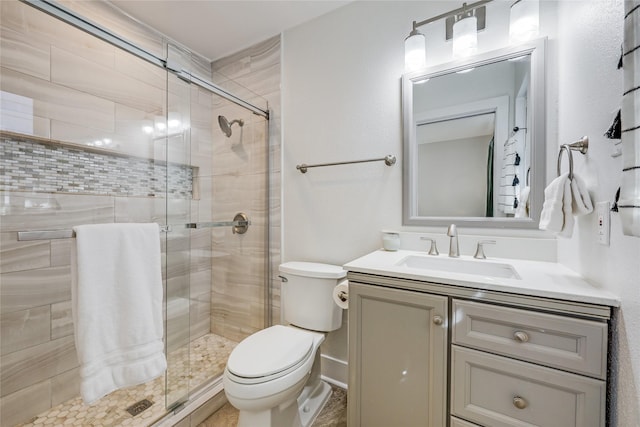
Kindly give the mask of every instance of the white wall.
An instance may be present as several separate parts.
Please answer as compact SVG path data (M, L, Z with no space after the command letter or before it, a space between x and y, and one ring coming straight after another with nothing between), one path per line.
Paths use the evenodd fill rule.
M570 142L582 135L590 136L590 148L586 158L575 158L577 173L584 177L594 201L612 201L621 181L622 157L610 157L613 145L603 135L621 104L623 70L616 70L622 39L623 1L562 2L559 8L559 50L560 64L558 78L559 97L558 132L560 142ZM617 362L614 377L617 383L613 401L616 406L612 426L640 426L640 239L622 235L619 216L613 213L611 225L611 241L609 247L596 244L595 215L579 218L572 239L558 241L558 261L577 271L597 286L607 289L620 296L622 304L616 344ZM549 150L557 150L559 144L550 144Z
M389 228L419 231L424 229L402 226L401 198L402 190L402 139L400 77L403 71L403 41L411 28L411 21L424 19L460 6L454 2L422 2L358 1L283 34L283 260L306 260L341 264L380 247L380 229ZM620 103L622 74L615 67L620 50L622 19L621 0L541 2L541 34L549 37L547 49L547 182L554 178L559 142L569 142L584 134L591 137L590 153L582 159L575 156L576 170L584 175L594 200L611 200L619 184L621 161L609 156L611 144L602 137ZM595 217L591 215L579 219L572 239L558 242L560 262L580 272L597 286L612 290L623 298L618 349L620 375L616 379L614 424L622 427L639 425L640 349L640 239L621 236L618 217L613 216L611 247L602 247L595 243ZM497 1L487 5L487 29L478 35L481 51L503 47L507 36L509 2ZM429 65L450 59L450 43L444 43L444 21L420 28L426 33ZM304 175L295 170L296 164L382 157L394 153L399 161L393 168L377 163L311 169ZM345 328L329 335L322 352L343 360L347 358ZM506 231L493 229L492 233L504 235Z

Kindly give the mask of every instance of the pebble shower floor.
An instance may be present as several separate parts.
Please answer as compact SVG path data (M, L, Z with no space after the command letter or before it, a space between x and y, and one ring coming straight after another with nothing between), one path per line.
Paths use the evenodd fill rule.
M15 427L48 426L78 426L85 427L148 426L165 415L165 375L151 382L113 392L92 405L85 405L80 397L75 398L54 407L26 422ZM198 385L209 379L222 373L229 355L237 343L217 335L209 334L193 341L188 349L178 349L169 356L168 361L171 388L187 391L189 384ZM126 411L129 406L143 399L149 399L154 404L134 417Z

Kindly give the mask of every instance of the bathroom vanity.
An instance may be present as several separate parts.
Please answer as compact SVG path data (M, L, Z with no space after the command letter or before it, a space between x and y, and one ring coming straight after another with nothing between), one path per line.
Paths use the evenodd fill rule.
M555 263L514 260L477 260L470 257L451 258L404 250L392 252L380 250L346 264L349 282L349 369L348 412L350 426L402 426L501 427L526 426L593 427L606 425L607 370L610 326L613 310L620 303L615 296L593 287L572 271Z

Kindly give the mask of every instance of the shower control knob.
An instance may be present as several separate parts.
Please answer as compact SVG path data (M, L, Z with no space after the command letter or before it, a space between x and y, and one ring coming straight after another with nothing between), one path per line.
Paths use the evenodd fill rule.
M437 315L433 317L433 322L434 324L439 326L443 324L443 322L444 322L442 317L438 315Z

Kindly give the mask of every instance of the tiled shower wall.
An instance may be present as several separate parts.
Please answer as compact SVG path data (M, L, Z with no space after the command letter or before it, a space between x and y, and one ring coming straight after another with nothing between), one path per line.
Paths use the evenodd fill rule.
M109 141L110 158L140 159L153 163L168 161L198 171L193 199L174 193L168 199L123 193L96 195L86 189L74 194L64 189L42 194L40 189L8 188L0 192L0 322L2 329L0 348L0 425L9 427L78 394L78 378L70 306L70 239L17 242L17 230L64 229L80 224L118 222L153 222L178 224L188 222L229 221L238 210L248 212L252 225L245 235L232 235L230 228L170 233L162 251L166 267L164 278L170 303L168 309L183 317L183 310L172 310L172 301L187 300L191 310L185 323L191 327L187 336L192 340L211 331L213 317L217 332L234 339L264 326L264 238L267 234L266 186L267 156L267 122L197 87L189 85L151 65L15 0L0 1L2 23L0 37L0 97L5 101L9 93L32 101L25 112L25 104L1 102L2 126L13 137L17 131L27 143L65 144L81 151L97 141ZM66 1L62 3L162 57L163 41L157 35L119 16L107 3ZM142 126L175 111L190 118L187 147L182 138L155 139L141 133ZM228 139L217 128L217 114L245 118L245 126ZM203 77L211 75L210 63L194 56L188 65ZM221 300L238 302L211 312L212 294ZM176 329L168 331L169 345L182 342L186 337ZM223 281L212 293L212 281Z
M251 175L262 173L263 168L268 166L269 190L268 210L263 215L269 216L269 254L270 270L269 283L272 295L271 324L281 324L280 301L280 282L278 268L281 261L281 205L280 201L281 173L281 40L279 35L230 56L216 61L212 65L213 75L212 79L217 84L231 91L249 99L257 94L268 101L270 116L268 127L268 158L261 158L256 170L246 166L238 168L229 173L216 176L216 183L222 187L229 187L237 180L236 173L243 175L247 179L251 180ZM216 298L215 294L226 292L218 286L226 281L214 281L214 298L212 302L212 330L217 330L215 322L242 304L241 299ZM259 282L256 277L253 292L255 296L263 290L257 288ZM226 147L222 146L219 151L224 151ZM243 268L240 263L237 268Z

